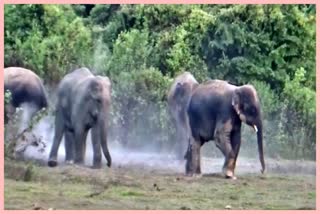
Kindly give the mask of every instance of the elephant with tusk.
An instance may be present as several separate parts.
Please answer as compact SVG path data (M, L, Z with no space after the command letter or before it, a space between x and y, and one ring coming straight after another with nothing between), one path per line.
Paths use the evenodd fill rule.
M206 141L214 140L216 145L221 151L225 157L225 161L223 167L223 172L227 178L235 178L234 171L241 144L241 124L243 122L252 127L257 135L257 139L259 156L262 168L261 172L265 172L265 164L263 150L263 133L262 116L259 99L255 88L251 85L236 86L221 80L211 80L199 85L194 91L189 102L187 111L191 132L191 136L186 156L186 175L192 175L201 174L200 161L200 148Z

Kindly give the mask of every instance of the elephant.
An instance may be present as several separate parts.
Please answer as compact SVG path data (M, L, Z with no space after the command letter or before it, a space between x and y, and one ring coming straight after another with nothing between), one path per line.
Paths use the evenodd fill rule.
M66 153L65 160L67 163L84 164L84 160L86 145L86 140L89 129L91 131L91 136L93 148L93 164L92 168L101 168L101 147L107 162L107 166L111 168L111 158L107 144L107 123L109 110L111 103L111 82L107 76L94 76L89 69L84 67L75 70L64 77L59 84L57 91L57 100L55 112L55 130L53 142L49 156L48 165L49 167L53 167L57 166L57 155L59 146L63 136L65 137L65 149Z
M27 122L35 115L35 113L44 108L48 108L48 102L46 94L45 89L41 80L33 71L20 67L8 67L4 69L4 91L5 93L8 89L11 93L11 98L10 103L6 104L5 107L4 114L5 124L7 124L9 120L9 115L13 114L17 107L21 107L24 104L28 104L32 106L30 114L28 115Z
M234 171L241 144L241 124L243 122L252 127L255 131L257 135L257 142L260 161L262 167L261 174L265 172L265 164L263 150L263 131L261 105L256 91L254 86L248 84L240 86L233 85L223 80L211 80L199 85L193 92L187 110L191 134L186 155L186 166L185 164L186 175L193 176L201 176L200 158L200 150L202 145L206 142L213 140L225 157L225 159L222 171L226 178L237 179L234 175Z
M175 125L177 134L176 139L176 144L178 145L176 151L176 155L179 160L183 160L184 155L184 151L186 151L188 144L188 131L189 131L187 119L186 110L191 94L194 89L198 84L197 80L194 77L190 72L185 71L177 76L174 81L167 95L167 99L169 110L173 124Z

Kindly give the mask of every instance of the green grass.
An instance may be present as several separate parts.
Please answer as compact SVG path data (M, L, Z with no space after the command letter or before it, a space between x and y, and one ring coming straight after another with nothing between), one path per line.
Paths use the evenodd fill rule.
M225 209L227 205L233 209L315 209L315 176L300 176L269 174L262 176L258 174L239 175L237 180L228 180L217 174L211 174L198 178L186 177L182 174L158 172L126 167L96 170L75 166L63 166L55 168L36 166L30 167L25 163L5 160L5 209L134 209ZM25 172L29 173L30 178L25 181Z

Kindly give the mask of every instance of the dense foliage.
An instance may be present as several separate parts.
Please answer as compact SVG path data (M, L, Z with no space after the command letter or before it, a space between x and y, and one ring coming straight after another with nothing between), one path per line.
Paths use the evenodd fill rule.
M71 5L5 5L5 66L23 66L35 71L49 84L55 84L70 70L85 65L97 73L108 75L113 81L113 107L111 120L112 136L131 146L147 146L152 143L160 146L156 148L172 148L172 136L174 132L166 107L166 93L173 78L183 70L190 70L199 82L214 78L223 79L238 85L249 83L257 88L263 107L266 150L271 154L288 158L305 157L315 159L315 25L315 5ZM256 141L253 135L245 130L244 136L247 141ZM255 144L250 142L246 144L248 148Z

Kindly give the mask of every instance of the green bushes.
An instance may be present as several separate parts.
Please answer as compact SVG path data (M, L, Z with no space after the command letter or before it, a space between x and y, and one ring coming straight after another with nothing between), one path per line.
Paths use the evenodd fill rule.
M166 105L166 93L170 82L169 78L162 76L161 72L153 68L148 68L129 73L123 72L114 80L113 95L113 102L112 121L111 128L113 128L115 137L118 137L118 141L122 144L137 148L142 147L154 148L158 146L165 148L167 143L172 135L171 126Z
M302 82L305 82L305 70L299 68L294 79L286 81L283 93L279 96L272 91L269 86L264 83L255 81L252 83L255 87L260 98L264 120L263 124L264 126L265 145L267 153L274 157L281 157L289 159L298 159L302 158L315 159L315 145L316 119L315 114L316 112L315 91L303 86ZM248 141L250 145L245 144L246 151L252 150L252 143L256 143L256 138L252 131L245 127L244 137L244 141Z
M10 91L11 90L6 90L4 96L4 105L9 104L11 99L12 95Z
M57 82L71 69L79 66L88 64L88 59L90 55L92 44L90 30L86 28L82 22L81 18L77 17L69 5L6 5L5 8L5 66L18 65L29 68L35 71L48 82ZM23 18L27 16L27 21Z
M284 109L283 124L284 122L283 128L288 135L286 142L288 142L290 149L293 153L294 157L301 157L306 156L314 159L316 154L315 152L316 132L316 92L310 88L303 86L306 81L306 72L302 67L295 72L295 76L293 80L286 79L285 86L282 96L284 99L285 108Z
M155 144L164 149L170 149L173 132L166 107L166 93L173 78L184 69L193 73L199 82L209 79L223 79L238 85L250 83L256 87L262 103L264 119L266 151L270 154L291 158L307 157L311 159L315 159L315 5L72 5L5 5L5 66L15 65L27 67L35 71L49 84L58 82L69 70L85 65L98 73L107 75L112 79L113 95L113 105L110 123L112 128L111 137L125 144L130 138L128 145L137 147L147 143ZM248 128L244 128L244 141L256 141L255 137ZM251 142L242 147L249 149Z

